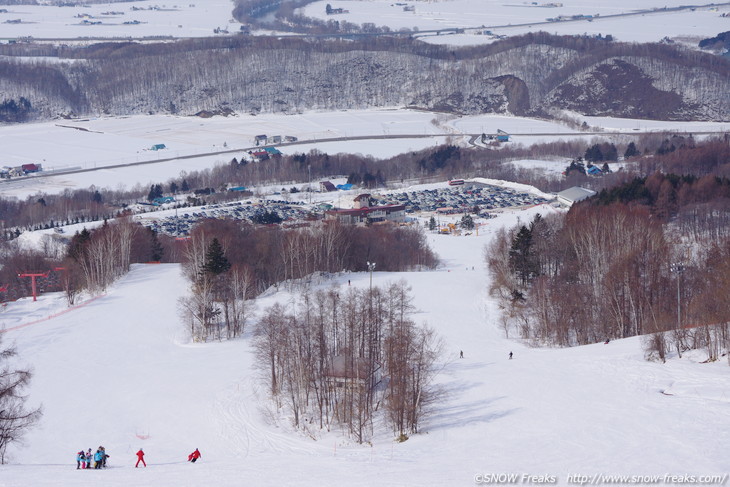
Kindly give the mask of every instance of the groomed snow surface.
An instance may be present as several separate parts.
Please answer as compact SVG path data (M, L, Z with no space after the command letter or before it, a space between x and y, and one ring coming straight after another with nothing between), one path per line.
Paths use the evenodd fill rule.
M730 440L730 369L727 362L704 364L701 352L662 364L644 361L639 338L566 349L533 349L501 331L495 303L487 295L488 277L483 260L483 249L498 228L531 220L535 213L558 210L542 207L504 212L481 227L478 236L428 236L444 265L434 271L398 273L374 272L373 286L405 279L412 288L417 312L413 318L434 328L446 343L436 380L448 392L423 425L423 431L403 443L394 443L391 431L379 429L369 445L354 444L335 429L316 440L292 430L285 420L276 423L255 370L250 324L244 337L230 342L191 344L177 312L178 298L187 292L178 264L137 265L106 294L68 311L60 294L10 302L0 318L5 328L4 345L16 343L22 362L35 368L28 405L43 404L44 417L27 435L24 447L10 447L11 464L0 466L0 486L397 486L470 486L501 475L518 474L517 484L531 484L521 475L546 475L558 485L566 485L578 475L659 475L689 475L726 475L730 468L727 451ZM110 457L107 470L75 470L75 452L104 445ZM339 274L321 286L369 286L368 273ZM289 293L272 291L256 301L259 312L276 301L291 303ZM138 448L145 450L148 468L134 468ZM204 456L196 465L186 462L187 455L198 447Z

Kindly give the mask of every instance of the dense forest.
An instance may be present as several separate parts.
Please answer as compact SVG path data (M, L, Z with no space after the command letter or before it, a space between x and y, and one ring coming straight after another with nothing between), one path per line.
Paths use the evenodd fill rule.
M455 48L430 45L410 38L376 37L353 40L312 41L307 39L240 36L159 43L104 43L83 47L19 44L0 46L0 91L5 94L0 103L20 105L21 97L30 104L23 110L23 120L71 116L164 113L191 115L204 111L219 111L295 113L313 109L332 110L389 106L403 106L458 113L510 113L518 115L549 115L556 110L569 109L586 114L673 120L721 120L730 117L730 100L722 94L730 91L730 62L721 57L662 44L625 44L601 38L558 36L539 33L510 38L490 45ZM3 120L14 121L18 118L11 113ZM38 59L28 63L28 56ZM51 62L44 57L58 57Z
M695 168L682 176L658 171L606 190L573 206L568 213L535 218L501 234L487 252L488 264L495 278L491 292L500 299L503 309L502 323L507 333L515 330L522 336L536 343L569 346L645 334L648 355L663 359L669 347L675 348L679 354L691 348L706 348L710 360L716 360L730 343L730 311L725 298L730 286L727 269L730 258L730 180L727 175L730 154L726 141L679 149L658 157L651 164L665 163L668 170L680 159L683 169Z

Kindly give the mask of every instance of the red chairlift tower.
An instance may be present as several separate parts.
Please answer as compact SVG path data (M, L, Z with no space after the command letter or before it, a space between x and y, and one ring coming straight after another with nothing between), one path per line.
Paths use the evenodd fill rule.
M24 273L19 273L17 277L30 277L31 279L32 289L33 301L37 301L36 280L37 277L43 277L47 278L51 272L49 271L43 273L32 273L28 272Z

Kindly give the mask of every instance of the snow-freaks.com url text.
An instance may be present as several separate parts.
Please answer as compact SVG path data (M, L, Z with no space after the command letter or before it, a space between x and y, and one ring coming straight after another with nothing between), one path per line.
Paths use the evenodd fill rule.
M580 474L570 474L562 478L556 475L541 475L512 473L508 474L486 473L479 473L474 476L475 484L492 484L496 485L517 484L525 485L538 484L553 484L564 483L560 480L566 480L568 485L652 485L725 485L729 474L715 475L678 475L674 474L652 475L626 475L594 474L590 475Z

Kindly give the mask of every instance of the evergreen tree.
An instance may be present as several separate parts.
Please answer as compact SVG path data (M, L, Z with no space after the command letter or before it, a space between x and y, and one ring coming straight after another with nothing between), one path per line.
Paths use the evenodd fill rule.
M585 175L586 171L585 166L580 158L577 160L573 160L567 168L565 173L567 177L571 172L576 171L581 174Z
M470 214L465 214L462 218L460 223L461 227L467 230L473 230L475 225L473 219Z
M206 251L205 261L203 267L203 271L215 275L222 274L230 269L231 265L224 253L223 249L217 238L214 238Z
M434 217L435 216L431 216L429 220L428 227L431 231L435 230L436 226L436 221Z
M147 197L148 201L152 201L163 196L163 194L162 185L158 184L156 184L151 186L150 191Z
M510 266L512 270L520 280L523 287L525 287L531 278L536 275L536 268L532 248L532 230L523 225L513 239L509 254L509 258Z
M92 201L96 203L100 204L103 202L103 198L101 194L97 189L93 194L92 197Z
M162 260L164 253L164 249L158 238L158 235L156 231L150 229L151 235L151 260L154 262L158 262Z
M596 144L590 147L585 151L584 158L587 161L595 162L596 161L600 161L604 160L604 158L600 145Z
M189 184L188 183L186 179L183 179L182 183L181 184L181 190L184 192L186 192L190 190Z
M91 233L84 227L81 232L77 232L72 238L68 248L67 255L77 261L83 254L86 244L90 241L91 237Z
M635 143L633 141L628 144L624 154L624 158L628 159L628 158L639 155L640 154L637 148Z

